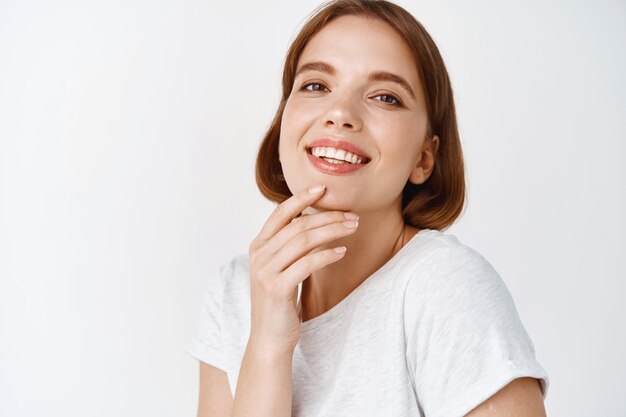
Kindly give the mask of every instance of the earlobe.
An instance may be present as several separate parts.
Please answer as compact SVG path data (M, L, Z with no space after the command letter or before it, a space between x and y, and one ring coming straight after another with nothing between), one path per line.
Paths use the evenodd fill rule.
M413 183L411 184L419 185L425 182L423 169L420 167L415 167L411 174L409 178L409 182Z

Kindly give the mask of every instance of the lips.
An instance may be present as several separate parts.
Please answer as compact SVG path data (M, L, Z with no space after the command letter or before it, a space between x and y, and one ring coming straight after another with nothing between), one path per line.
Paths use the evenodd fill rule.
M311 148L318 147L331 147L339 149L343 149L357 155L358 156L364 158L363 164L368 163L371 159L367 153L362 149L356 145L347 141L334 138L330 137L322 137L314 140L307 145L307 151L310 152Z
M326 174L343 175L350 174L364 168L366 165L362 163L360 164L353 164L349 163L335 164L328 162L322 158L315 157L309 152L307 152L307 157L312 165L316 169L321 172Z

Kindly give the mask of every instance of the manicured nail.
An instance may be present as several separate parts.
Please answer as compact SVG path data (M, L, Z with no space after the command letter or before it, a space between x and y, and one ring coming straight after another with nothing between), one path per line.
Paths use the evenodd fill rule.
M346 252L346 248L345 246L341 246L341 247L334 248L334 251L339 254L345 253Z
M344 214L345 218L352 220L356 220L360 218L359 217L357 214L349 212L345 212Z
M325 185L317 185L309 188L309 192L312 194L313 194L317 193L323 189L324 189Z

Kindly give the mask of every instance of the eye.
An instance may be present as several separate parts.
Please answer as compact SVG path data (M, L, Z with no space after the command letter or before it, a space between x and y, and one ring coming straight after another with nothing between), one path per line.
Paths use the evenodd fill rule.
M402 103L396 96L388 94L382 94L375 97L380 98L380 100L376 100L392 106L402 107ZM315 82L310 82L302 85L301 90L312 91L323 91L328 89L323 83Z
M301 90L314 91L321 91L326 88L323 84L315 82L313 83L308 83L303 85L301 89Z
M392 95L387 94L383 94L375 97L381 97L381 99L377 101L381 101L394 106L401 106L402 104L399 99Z

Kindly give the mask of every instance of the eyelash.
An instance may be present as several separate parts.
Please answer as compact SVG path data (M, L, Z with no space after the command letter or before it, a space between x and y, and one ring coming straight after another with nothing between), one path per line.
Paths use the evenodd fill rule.
M383 103L391 106L402 107L403 105L401 101L395 96L390 94L381 94L375 97L388 97L396 101L394 102L396 103L392 103L380 100ZM301 90L312 91L320 91L318 90L310 90L306 87L313 85L318 85L327 88L324 84L317 82L313 82L311 83L307 83L302 86Z

